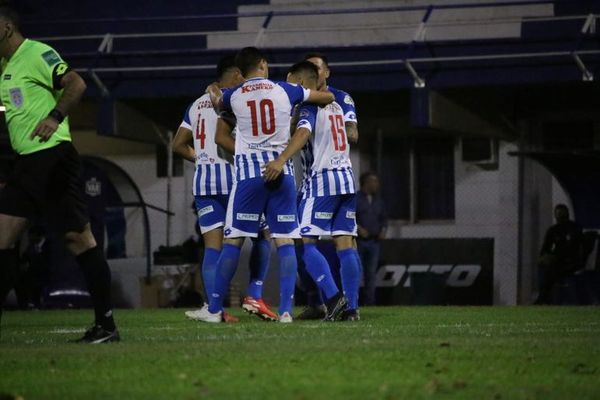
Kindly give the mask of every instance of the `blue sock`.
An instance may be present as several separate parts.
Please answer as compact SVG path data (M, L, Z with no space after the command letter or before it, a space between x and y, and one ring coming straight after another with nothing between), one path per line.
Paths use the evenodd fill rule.
M358 300L361 272L360 264L357 262L358 258L358 252L353 248L349 248L337 252L340 260L341 268L341 279L345 297L348 298L349 308L356 310L358 307Z
M209 311L212 313L217 313L223 309L223 303L231 281L236 271L239 260L241 249L235 245L225 244L218 260L217 265L217 269L215 279L214 290L211 296L209 304Z
M303 260L303 255L304 249L302 244L295 246L298 265L298 273L300 284L301 289L305 292L306 296L307 305L310 307L317 307L323 304L323 300L321 298L321 292L308 272L306 268L305 264Z
M262 297L263 284L268 272L271 252L271 245L270 240L263 238L256 239L252 239L253 246L251 252L249 265L250 271L250 282L247 291L247 295L256 299L261 299Z
M214 292L214 285L218 259L220 255L221 251L213 248L205 248L203 260L201 268L202 277L205 291L205 298L207 303L209 302L213 292Z
M297 271L297 263L294 246L291 244L279 246L277 250L278 251L280 270L280 295L279 314L281 315L285 312L292 312L293 303Z
M329 299L336 295L339 291L332 276L330 268L328 263L324 256L319 251L314 243L304 243L304 261L307 270L315 282L325 295L327 299Z

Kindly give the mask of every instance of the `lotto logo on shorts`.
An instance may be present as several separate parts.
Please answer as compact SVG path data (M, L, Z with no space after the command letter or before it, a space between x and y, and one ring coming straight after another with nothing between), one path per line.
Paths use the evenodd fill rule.
M315 215L315 219L328 220L332 218L333 217L333 213L327 212L316 212Z
M277 221L280 222L293 222L296 220L296 216L294 215L277 215Z
M237 213L236 218L237 220L242 221L258 221L259 219L259 214L241 213Z
M346 216L346 218L353 219L355 218L355 212L347 211Z
M199 216L203 216L210 213L214 211L214 210L213 206L207 206L197 211Z

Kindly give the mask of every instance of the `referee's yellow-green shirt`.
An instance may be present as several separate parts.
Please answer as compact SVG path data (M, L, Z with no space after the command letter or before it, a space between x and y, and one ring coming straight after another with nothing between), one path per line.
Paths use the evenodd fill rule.
M32 40L26 39L9 59L1 59L2 73L0 77L0 98L6 109L5 115L12 147L19 154L28 154L53 147L62 142L71 140L67 118L59 125L58 129L47 142L41 143L38 137L30 139L31 134L37 125L56 105L57 99L63 91L55 84L67 72L68 66L54 49L43 43Z

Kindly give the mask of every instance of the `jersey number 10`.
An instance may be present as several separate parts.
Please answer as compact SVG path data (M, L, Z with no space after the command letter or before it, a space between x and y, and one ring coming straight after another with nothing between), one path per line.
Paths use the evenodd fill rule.
M329 119L331 126L331 130L333 138L333 142L335 151L345 151L347 144L346 137L344 129L344 123L343 119L341 115L329 115Z
M268 99L264 99L259 102L260 114L260 118L261 130L263 134L268 135L275 133L275 119L274 108L272 100ZM256 101L252 100L253 101L247 101L247 105L250 109L251 116L252 122L252 136L259 136L258 123L258 117Z

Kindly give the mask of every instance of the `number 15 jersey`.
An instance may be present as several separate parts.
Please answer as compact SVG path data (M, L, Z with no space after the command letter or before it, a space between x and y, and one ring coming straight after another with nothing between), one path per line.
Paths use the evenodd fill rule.
M355 182L350 157L350 149L345 131L343 110L336 101L322 108L309 104L302 105L299 110L297 128L305 128L311 131L312 135L303 152L303 163L307 179L303 186L303 198L351 194L356 193Z
M270 80L261 78L254 78L246 81L240 86L223 92L223 108L234 112L237 122L237 129L235 155L236 179L240 181L251 178L261 177L265 164L276 159L286 147L290 138L290 129L291 113L295 105L307 100L310 92L301 86L283 82L274 82ZM284 174L293 175L292 163L288 162L284 169Z

